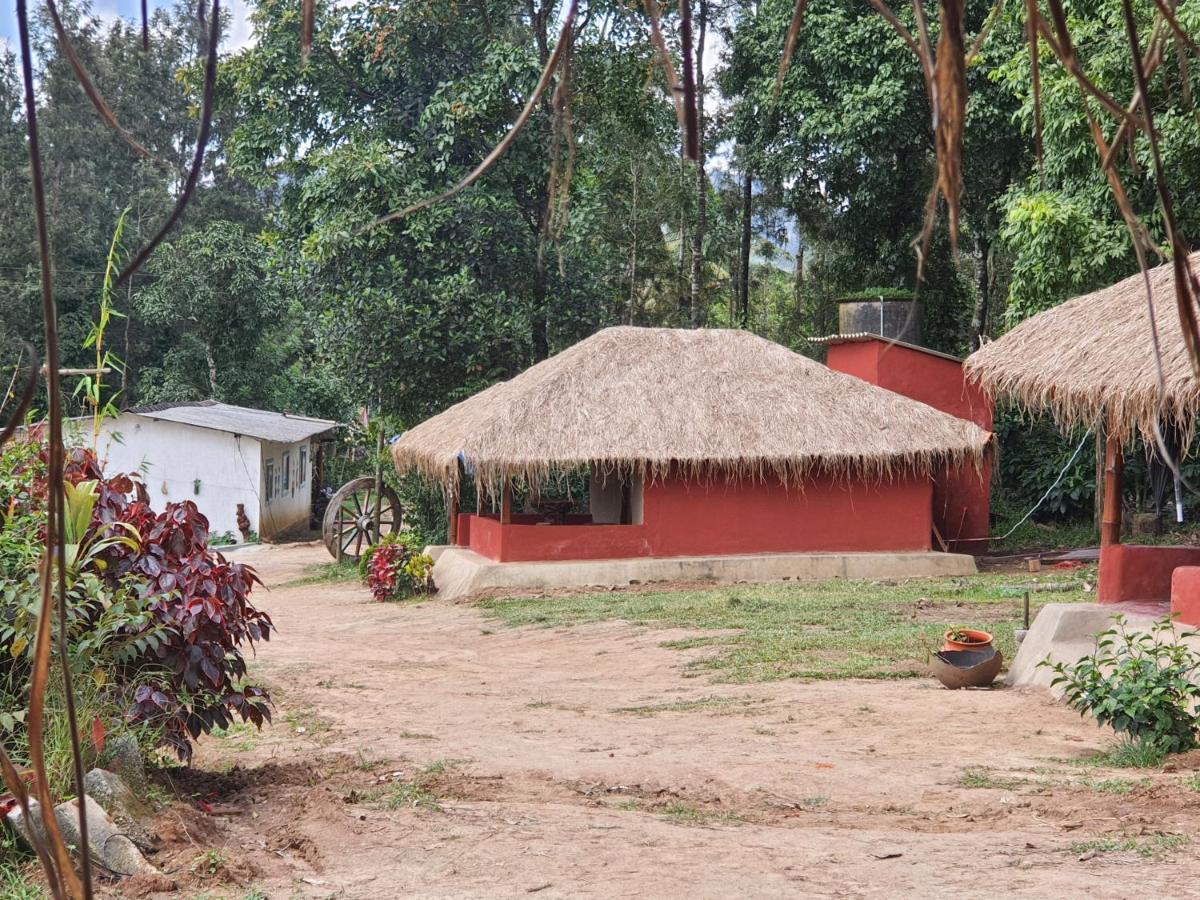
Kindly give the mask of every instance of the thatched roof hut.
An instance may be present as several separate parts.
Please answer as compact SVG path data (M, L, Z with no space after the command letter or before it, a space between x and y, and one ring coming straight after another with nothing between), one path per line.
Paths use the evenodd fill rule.
M1144 281L1140 273L1106 288L1079 297L1027 319L1000 338L985 345L965 361L967 376L994 397L1008 397L1030 412L1049 411L1060 425L1106 426L1117 440L1126 444L1137 432L1152 440L1156 420L1164 417L1182 424L1189 434L1200 406L1200 383L1193 375L1176 310L1173 268L1169 262L1149 271L1166 391L1161 389L1154 353ZM1193 268L1200 264L1200 251L1191 257Z
M826 367L746 331L613 327L602 331L509 380L489 388L406 432L391 448L400 470L417 470L454 488L462 459L484 489L493 492L510 477L535 486L556 473L583 467L664 477L673 466L700 477L778 477L791 484L818 472L878 478L907 469L929 474L946 462L979 461L991 436L976 425Z

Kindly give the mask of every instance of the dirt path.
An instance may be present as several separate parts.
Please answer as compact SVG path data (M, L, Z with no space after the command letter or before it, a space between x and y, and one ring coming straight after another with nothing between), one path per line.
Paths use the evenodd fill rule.
M949 693L923 681L720 684L684 673L694 653L659 646L679 634L613 623L568 629L507 629L469 605L374 603L357 584L282 586L325 555L317 546L296 546L243 553L275 589L257 598L279 624L279 636L261 649L250 671L273 686L281 709L273 729L202 741L195 772L180 781L217 809L179 819L192 833L159 861L213 896L241 897L253 886L269 897L545 897L1006 896L1059 897L1200 896L1200 843L1187 843L1200 824L1200 795L1181 784L1192 772L1088 771L1068 762L1104 748L1108 737L1043 695L1006 691Z

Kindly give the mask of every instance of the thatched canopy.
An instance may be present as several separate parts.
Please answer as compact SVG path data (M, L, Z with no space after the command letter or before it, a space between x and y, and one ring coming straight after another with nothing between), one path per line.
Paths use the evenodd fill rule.
M1193 376L1176 310L1173 268L1169 262L1150 270L1154 315L1159 335L1166 391L1159 388L1144 281L1140 273L1096 292L1078 297L1026 320L999 339L986 344L964 363L968 376L994 397L1008 397L1033 414L1047 409L1062 427L1108 425L1113 436L1126 443L1138 432L1152 439L1156 419L1163 417L1183 425L1189 432L1200 407L1200 383ZM1200 265L1200 251L1191 257L1193 267Z
M613 327L602 331L509 380L489 388L406 432L393 446L394 461L400 470L417 470L452 487L457 482L460 456L484 488L492 492L506 478L524 479L534 486L556 473L584 466L659 476L675 465L702 476L753 477L774 474L792 483L815 471L878 477L906 469L929 472L946 460L980 459L991 435L976 425L829 368L745 331Z

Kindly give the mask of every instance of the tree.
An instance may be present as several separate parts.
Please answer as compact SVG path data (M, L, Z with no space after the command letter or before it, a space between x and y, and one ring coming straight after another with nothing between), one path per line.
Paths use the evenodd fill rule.
M643 32L614 7L589 6L577 23L572 46L573 96L569 122L554 120L565 113L543 103L500 162L467 192L384 226L372 227L374 218L444 191L477 165L506 133L531 90L554 39L546 30L557 20L552 4L526 6L513 0L488 0L469 17L451 0L393 6L329 5L320 10L314 53L302 67L295 38L299 10L294 4L265 0L255 13L258 42L229 63L221 85L226 104L237 104L239 122L227 146L234 171L264 187L283 184L276 249L318 313L312 318L317 351L343 378L358 401L382 400L387 411L413 422L622 317L632 296L638 321L662 316L660 276L671 271L662 225L675 220L677 171L671 102L659 84L644 85L655 58ZM573 173L569 187L550 185L551 170ZM570 201L550 220L550 191ZM557 145L549 139L560 124L574 137ZM637 212L633 214L633 182L638 184Z
M1108 184L1099 172L1100 159L1086 119L1080 110L1081 96L1074 78L1059 65L1042 65L1044 177L1032 163L1006 199L1003 237L1014 259L1007 315L1013 323L1075 295L1112 283L1138 270L1131 241ZM1200 121L1193 100L1199 85L1185 47L1164 28L1163 62L1150 84L1152 105L1181 230L1194 238L1200 233L1200 170L1195 149L1200 142ZM1121 99L1134 96L1121 4L1118 0L1102 0L1082 8L1068 7L1068 21L1079 56L1090 78L1104 91ZM1114 159L1134 210L1141 215L1154 241L1164 243L1147 137L1140 132ZM1020 123L1031 140L1033 131L1033 104L1027 50L1013 46L997 77L1021 100ZM1200 32L1200 11L1183 4L1177 9L1180 23L1191 35ZM1142 32L1150 41L1157 11L1152 5L1135 4ZM1089 108L1103 124L1106 142L1114 136L1108 115L1089 99Z
M273 336L283 329L286 306L281 285L271 270L270 255L264 244L235 223L216 221L186 233L156 256L149 269L154 281L136 295L135 312L145 325L157 329L173 346L158 366L144 370L143 401L212 398L234 403L260 405L267 402L269 387L282 360Z
M876 285L916 288L916 256L910 243L920 232L935 163L927 94L916 59L887 22L867 5L847 1L809 6L789 71L777 101L774 94L779 59L793 4L782 0L743 9L730 36L732 51L720 78L724 93L734 101L732 129L754 153L756 179L787 187L787 202L816 261L804 289L821 305L842 293ZM964 208L964 237L986 247L995 241L1000 221L991 212L1013 178L1021 172L1026 152L1022 138L1001 124L1018 106L1008 90L990 80L981 65L969 72L971 94L964 165L968 202ZM941 350L962 351L968 343L972 287L953 258L943 228L935 240L920 291L927 310L926 341ZM968 21L977 31L992 4L977 0L968 4Z

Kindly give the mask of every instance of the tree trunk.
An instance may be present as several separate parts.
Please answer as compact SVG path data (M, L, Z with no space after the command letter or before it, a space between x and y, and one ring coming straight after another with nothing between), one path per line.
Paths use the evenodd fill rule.
M979 348L987 323L990 305L991 241L983 234L976 236L975 243L976 270L975 277L976 294L968 340L968 345L971 352Z
M218 399L217 370L211 343L205 340L204 345L210 385L210 391L212 399Z
M751 243L752 235L752 201L753 175L748 169L743 177L741 234L738 296L740 305L740 325L744 328L749 328L749 298Z
M708 0L699 0L698 37L696 52L696 94L697 118L699 138L695 168L696 214L691 243L691 265L689 299L690 322L694 328L700 326L706 318L703 295L704 256L703 247L707 222L707 200L708 182L705 166L705 132L704 101L705 87L703 62L707 28Z
M636 295L638 267L638 229L637 225L638 213L639 173L636 159L632 165L632 202L631 227L632 231L630 273L630 288L628 306L626 317L626 324L634 324L636 305Z
M548 331L546 247L550 225L549 219L552 187L547 182L538 199L538 216L536 253L533 290L532 339L535 363L547 359L549 355ZM537 6L530 0L527 9L540 64L544 67L550 58L548 22L555 6L550 0ZM553 130L555 119L551 101L551 91L545 91L541 99L541 106Z
M802 292L804 281L804 265L805 247L802 240L798 245L794 258L793 291L793 295L795 307L799 310L803 301Z

